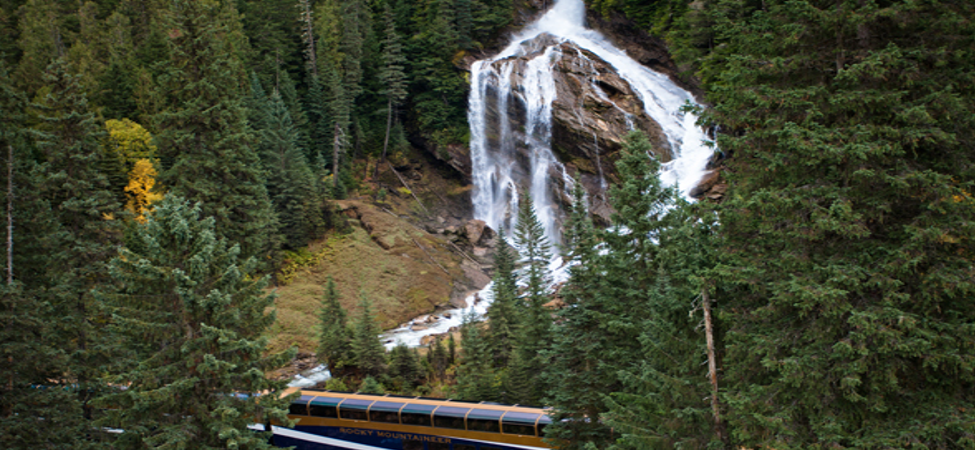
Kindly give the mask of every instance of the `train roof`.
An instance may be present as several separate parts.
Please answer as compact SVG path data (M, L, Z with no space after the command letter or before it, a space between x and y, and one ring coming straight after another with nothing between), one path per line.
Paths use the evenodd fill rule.
M523 405L511 405L482 401L473 401L413 396L406 396L390 394L372 394L303 388L291 388L285 391L286 395L299 391L302 397L315 397L325 397L349 399L355 399L365 401L393 402L437 406L453 406L465 408L475 408L481 410L492 410L546 414L552 409L548 407L543 407Z

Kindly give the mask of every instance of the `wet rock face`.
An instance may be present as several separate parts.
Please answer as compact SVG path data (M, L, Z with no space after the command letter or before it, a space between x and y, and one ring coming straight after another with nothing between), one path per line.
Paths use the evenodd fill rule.
M606 201L606 188L618 179L614 164L618 158L624 137L633 129L640 129L649 136L661 161L671 160L670 146L660 126L645 113L640 98L627 82L618 75L613 67L589 51L581 49L571 42L563 42L545 33L524 44L524 55L494 62L496 68L499 72L504 64L514 62L510 78L514 95L508 97L506 103L496 100L489 102L487 120L497 130L503 117L508 117L509 142L500 142L500 133L489 134L488 138L490 147L498 148L503 145L515 146L519 160L510 170L523 170L529 166L530 150L528 143L543 138L544 130L532 136L525 130L526 102L523 96L527 63L537 58L544 58L547 49L554 48L550 53L556 98L552 105L551 137L549 143L554 153L565 166L568 173L579 178L590 194L591 210L600 222L608 223L611 209ZM551 174L553 195L564 205L570 202L563 172L554 169ZM497 99L496 90L505 87L489 86L488 99ZM500 114L505 107L507 114Z

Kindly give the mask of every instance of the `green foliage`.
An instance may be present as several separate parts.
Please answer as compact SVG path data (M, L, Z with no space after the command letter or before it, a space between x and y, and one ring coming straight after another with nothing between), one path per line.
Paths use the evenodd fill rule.
M339 302L340 298L333 279L329 277L326 286L321 309L319 315L320 321L318 359L327 365L333 375L337 375L341 369L353 361L351 331L347 323L347 313Z
M112 255L120 237L120 222L113 218L121 208L101 169L103 128L88 108L87 100L76 76L70 74L66 63L58 58L49 66L43 77L48 89L45 97L33 105L40 122L32 133L42 162L33 168L38 196L50 205L54 229L44 238L49 253L45 257L47 288L43 295L52 304L54 316L59 317L52 330L52 341L63 347L69 357L66 376L76 380L81 389L80 397L84 408L91 408L88 404L104 387L98 379L112 362L111 340L98 325L101 319L95 310L96 303L90 294L94 287L108 283L105 265Z
M322 214L323 204L315 188L316 183L303 151L297 144L296 138L298 134L287 108L278 92L273 92L269 99L261 98L262 93L255 89L252 95L256 106L263 110L251 112L260 118L254 122L258 136L258 149L265 171L267 191L279 220L279 231L284 236L284 248L301 248L312 238L322 231Z
M247 95L241 56L243 40L238 14L232 2L176 1L160 11L162 26L169 30L169 64L158 77L158 90L163 93L163 110L153 118L163 169L159 179L171 193L202 204L204 216L215 217L218 233L241 245L243 257L257 256L265 260L278 246L276 235L277 222L265 185L265 177L247 125L247 110L242 103Z
M381 330L375 319L371 301L362 293L359 304L360 314L353 326L353 333L351 346L355 365L361 374L369 376L380 376L386 369L386 354L379 337Z
M371 376L367 376L362 382L359 387L358 392L366 394L373 394L382 395L386 393L385 387L381 383Z
M415 351L400 343L390 351L389 358L389 369L388 373L394 384L399 392L411 392L424 376L419 358Z
M494 264L495 272L491 289L493 300L487 311L487 316L490 325L489 332L482 338L488 342L490 349L490 359L496 368L505 368L509 362L516 345L519 327L518 288L516 283L514 250L509 246L503 228L500 232L495 252Z
M974 6L971 2L855 2L772 1L761 6L725 1L714 5L717 38L726 44L708 60L713 82L709 98L717 104L710 117L733 132L719 137L719 146L735 155L730 164L733 186L721 211L722 231L733 251L721 274L739 291L726 303L726 376L736 382L726 395L730 411L728 421L741 445L748 447L802 448L808 446L866 448L914 447L944 448L972 446L975 430L970 420L960 419L975 407L972 341L975 319L969 300L975 287L970 273L973 250L972 155L975 103L973 51L975 47Z
M498 401L502 399L499 380L492 360L492 356L487 342L482 335L482 323L473 321L471 317L465 317L465 322L461 328L461 344L463 351L460 365L457 370L457 377L456 394L458 398L466 400L489 401Z
M266 278L251 279L254 259L239 260L239 247L216 237L214 217L202 217L202 208L170 194L158 204L144 225L138 226L112 264L112 275L119 287L116 292L103 292L100 296L112 314L112 329L137 359L114 378L116 383L128 386L103 399L102 407L111 406L101 424L127 430L120 443L123 448L165 447L191 445L196 448L272 448L265 434L246 429L249 424L273 419L287 423L287 399L278 395L286 383L267 380L263 372L280 366L293 357L293 352L266 355L267 338L262 335L276 317L266 312L273 303L273 296L265 294ZM266 392L262 395L233 395Z

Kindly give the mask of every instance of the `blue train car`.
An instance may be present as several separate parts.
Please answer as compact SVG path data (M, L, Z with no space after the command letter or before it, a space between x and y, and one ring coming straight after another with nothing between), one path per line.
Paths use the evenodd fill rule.
M322 450L343 449L366 450L527 450L551 448L542 441L544 427L551 422L545 410L540 408L412 397L386 396L303 389L299 398L290 405L289 417L296 422L294 428L274 427L274 445L282 447L293 446L300 450Z

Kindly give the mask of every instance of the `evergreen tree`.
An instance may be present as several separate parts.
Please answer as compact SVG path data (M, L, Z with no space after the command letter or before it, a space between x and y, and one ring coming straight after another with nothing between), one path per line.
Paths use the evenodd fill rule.
M481 328L482 323L474 321L472 317L465 317L465 322L461 328L462 359L457 371L457 394L460 399L475 401L500 401L499 384L491 358L490 349L483 338Z
M389 376L394 380L394 383L400 386L400 391L406 393L410 392L423 378L422 368L415 352L401 343L394 347L390 352Z
M725 304L726 339L725 374L735 384L728 389L729 425L743 447L946 448L972 446L975 426L968 418L975 404L973 279L971 269L975 209L971 200L975 133L975 61L970 56L975 45L975 4L968 2L824 2L803 0L752 3L724 2L714 6L720 48L707 61L714 120L731 133L719 137L719 147L735 156L729 164L732 186L719 218L731 251L721 276L737 288Z
M709 205L688 203L680 200L659 223L658 253L656 260L658 278L645 309L640 340L642 358L635 367L621 368L620 373L623 389L612 394L613 399L607 401L610 411L603 417L618 435L612 448L631 449L665 446L691 448L707 448L726 444L719 398L715 396L718 389L717 372L711 373L706 333L715 326L710 303L715 291L712 269L720 262L716 217Z
M272 448L265 434L249 430L247 425L272 419L286 423L288 399L278 396L286 383L267 380L265 371L281 366L293 357L293 352L266 354L268 339L263 335L276 318L266 310L273 304L273 296L263 293L267 282L264 278L251 279L255 260L240 260L239 247L215 236L215 218L202 216L202 207L169 195L150 214L147 222L134 230L117 258L112 261L112 275L120 287L117 293L103 292L101 300L111 307L114 333L140 359L116 377L116 383L128 385L104 400L103 407L111 406L103 425L125 429L119 443L125 448L169 447L220 448ZM234 393L264 393L264 395L234 395Z
M448 364L447 359L447 349L444 348L442 339L436 339L427 354L427 360L430 362L430 366L433 370L433 376L439 380L443 380L447 375L447 368Z
M134 80L131 71L123 65L121 61L115 59L109 64L108 68L100 77L98 81L98 94L96 98L99 105L103 106L101 113L105 119L119 119L135 117L137 112L137 106L134 96Z
M201 204L204 215L216 219L216 230L231 241L241 245L242 257L258 256L264 260L279 244L273 238L277 224L267 192L260 160L253 148L253 136L248 133L247 110L243 104L247 94L241 56L243 41L238 14L231 1L200 2L179 0L170 3L161 12L161 26L169 31L169 64L163 74L159 75L160 91L164 93L165 109L154 117L160 156L163 164L160 180L171 193Z
M79 396L89 419L92 413L89 403L104 387L98 380L111 363L112 341L102 333L91 289L107 282L106 265L120 237L119 223L113 217L121 209L103 173L99 171L103 154L100 144L104 131L88 108L88 104L77 77L68 73L67 64L59 58L49 66L44 77L50 93L32 107L38 111L39 124L33 136L44 161L35 168L39 194L51 207L56 230L47 237L50 252L47 256L47 294L54 309L53 313L60 318L55 325L59 345L63 345L69 356L69 365L66 377L77 380Z
M362 382L358 390L359 393L379 395L385 394L385 387L381 383L371 376L367 376Z
M284 235L285 248L299 248L305 246L310 238L321 228L319 202L316 196L314 178L301 148L297 146L296 138L297 133L287 109L278 92L273 92L269 101L265 102L266 109L263 115L263 126L258 130L259 140L258 146L266 173L267 190L279 219L280 232Z
M494 367L501 369L507 367L516 345L518 330L519 311L518 304L518 291L515 272L515 257L502 229L499 234L494 261L494 277L491 289L493 300L486 313L489 323L489 330L484 337L490 348L490 355L489 360L493 362Z
M329 275L319 315L320 319L320 329L318 353L318 359L326 364L333 374L337 374L340 369L353 362L353 357L351 343L351 331L347 323L347 313L340 303L340 297L333 279Z
M405 59L402 53L401 37L396 30L392 9L387 3L384 8L385 32L385 38L383 42L383 50L382 54L383 66L379 76L383 87L382 94L387 97L387 120L383 151L380 162L376 167L376 173L378 173L380 164L385 162L389 145L395 110L405 99L407 95L404 69Z
M531 194L525 193L519 201L518 221L515 232L515 240L521 251L526 267L526 292L521 301L522 318L519 322L516 352L519 353L519 366L512 365L512 369L528 374L539 374L546 365L543 351L550 343L552 322L550 314L543 305L550 300L547 294L549 278L548 268L549 260L548 249L549 245L542 226L535 213ZM540 404L545 385L536 377L532 376L526 379L529 384L519 388L528 395L517 397L519 402L525 404Z
M624 140L623 157L616 163L622 183L611 190L611 201L617 212L613 217L614 228L597 232L584 212L582 191L577 189L567 235L573 244L568 256L577 263L570 268L571 279L562 291L567 307L559 311L550 362L543 378L550 389L546 403L554 407L553 424L546 429L547 436L567 443L568 448L582 448L590 444L603 449L612 443L610 429L601 418L610 408L605 398L613 392L626 392L627 386L621 379L626 370L639 365L643 358L640 339L650 314L648 306L657 298L656 289L660 289L657 262L659 236L662 224L658 222L673 202L674 190L661 187L657 172L660 166L652 157L650 143L642 133L633 133Z
M351 346L353 351L355 364L363 375L379 376L386 370L386 358L385 351L379 338L381 330L376 322L372 308L372 302L362 293L359 305L360 309L360 315L354 325L354 332Z
M0 171L2 207L0 212L6 231L3 281L0 285L0 446L7 448L85 448L84 436L74 432L92 431L78 426L83 415L76 394L52 381L63 379L67 364L66 354L52 334L55 315L47 297L39 295L47 283L36 262L45 263L48 249L38 243L47 240L52 223L48 203L33 194L30 154L27 145L23 95L11 85L11 79L3 61L0 61L0 149L3 156ZM48 389L37 389L38 384L49 384ZM37 226L46 222L48 226Z

